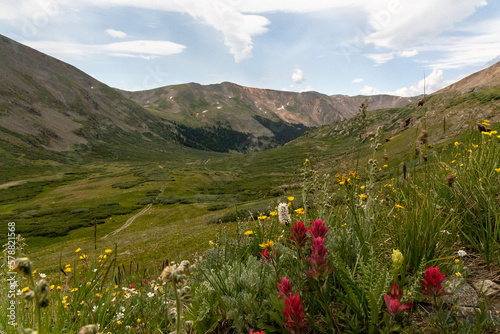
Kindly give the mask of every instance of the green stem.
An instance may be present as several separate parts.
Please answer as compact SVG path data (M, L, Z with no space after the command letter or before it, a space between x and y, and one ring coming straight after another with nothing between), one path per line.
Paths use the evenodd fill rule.
M179 295L175 282L173 282L176 301L176 309L177 313L176 320L176 334L181 334L182 327L181 314L182 309L181 306L181 302L179 296Z
M43 334L43 330L41 326L41 312L40 308L39 297L37 293L36 292L36 287L33 278L32 274L30 272L30 275L28 275L29 279L30 282L33 287L35 294L34 292L35 300L35 304L36 324L36 328L39 334Z

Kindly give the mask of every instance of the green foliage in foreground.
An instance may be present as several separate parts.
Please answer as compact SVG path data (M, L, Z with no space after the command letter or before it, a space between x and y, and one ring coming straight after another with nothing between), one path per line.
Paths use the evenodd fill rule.
M488 315L487 300L483 300L476 314L476 321L471 323L460 317L454 305L444 299L444 291L451 294L455 290L439 280L432 284L443 288L432 292L422 288L422 281L430 272L441 273L459 286L467 280L468 272L463 268L473 259L467 253L479 254L489 266L500 265L499 187L500 181L499 139L494 131L452 143L442 155L422 146L426 157L404 177L399 172L399 166L388 172L389 167L371 158L362 177L357 171L340 171L335 175L319 175L308 160L303 164L302 199L289 198L281 206L264 211L254 220L239 223L235 234L221 228L208 251L190 267L182 263L161 268L141 269L135 265L118 266L116 260L117 249L103 252L92 259L77 248L74 263L60 263L61 274L45 277L28 266L27 275L16 275L18 286L11 291L6 283L0 287L0 313L7 315L10 300L16 301L15 324L7 317L1 317L0 328L8 333L19 333L21 328L34 328L40 333L74 333L86 325L97 324L101 333L247 333L251 330L275 333L495 333L499 319ZM23 257L22 240L17 239L17 248L6 247L4 255ZM394 175L392 180L377 182L382 172ZM3 278L11 274L6 265L13 262L3 261ZM284 225L285 210L291 213L291 221ZM50 291L43 290L41 280L46 280ZM396 282L400 290L393 291ZM305 222L302 230L298 221ZM422 307L430 313L422 314Z

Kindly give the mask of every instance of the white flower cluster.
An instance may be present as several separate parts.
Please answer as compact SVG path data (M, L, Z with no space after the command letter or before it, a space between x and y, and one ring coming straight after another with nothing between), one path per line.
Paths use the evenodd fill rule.
M291 218L289 214L288 205L285 203L279 203L278 208L278 218L281 224L287 225L288 226L291 222Z

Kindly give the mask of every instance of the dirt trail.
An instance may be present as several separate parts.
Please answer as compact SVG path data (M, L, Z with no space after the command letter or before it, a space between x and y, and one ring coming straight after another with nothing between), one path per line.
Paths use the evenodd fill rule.
M144 208L142 210L131 217L125 222L125 224L120 227L112 232L109 233L102 237L101 238L101 239L105 239L109 236L113 236L128 227L133 223L135 219L141 216L147 212L152 206L154 204L150 203ZM160 190L160 194L156 197L156 199L161 195L162 195L164 190L166 186L166 184L162 186Z
M0 189L8 188L14 186L19 185L26 182L25 180L22 180L18 181L13 181L2 184L0 184Z
M129 226L133 223L135 219L139 217L148 211L152 206L152 204L148 204L145 208L138 213L128 219L124 225L112 232L102 237L101 239L104 239L108 237L108 236L112 236L115 235Z

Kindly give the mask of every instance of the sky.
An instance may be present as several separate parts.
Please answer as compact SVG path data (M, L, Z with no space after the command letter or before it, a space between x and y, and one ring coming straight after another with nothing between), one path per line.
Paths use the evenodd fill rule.
M126 90L136 91L189 82L212 84L228 81L251 87L300 92L312 90L329 95L335 94L354 95L392 94L402 96L416 96L424 93L424 76L426 93L434 92L500 60L500 0L216 0L0 0L0 33L17 41L68 63L110 86Z

